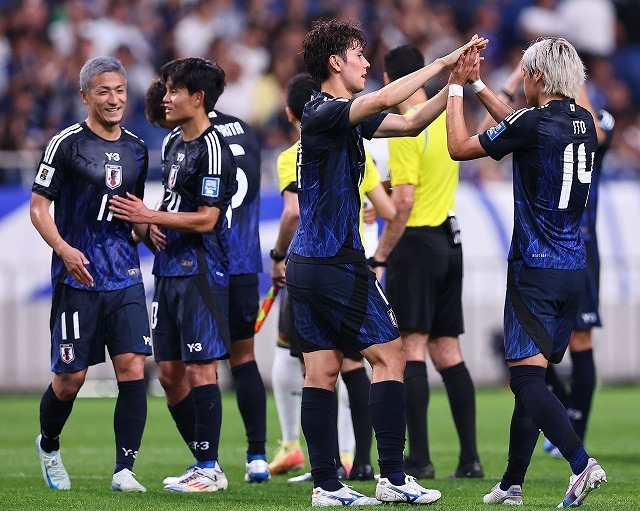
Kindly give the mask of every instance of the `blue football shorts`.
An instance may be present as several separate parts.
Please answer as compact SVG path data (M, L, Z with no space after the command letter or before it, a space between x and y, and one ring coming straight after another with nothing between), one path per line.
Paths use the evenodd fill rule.
M185 362L195 362L229 358L228 295L228 288L215 283L210 273L184 277L156 277L151 316L151 322L153 337L154 357L156 361L166 361L181 360Z
M599 308L600 268L600 262L597 245L597 242L592 237L592 241L585 242L586 254L586 276L584 292L579 306L574 329L584 331L589 330L594 327L600 327L602 326Z
M135 353L151 355L152 351L148 312L146 306L144 286L140 283L123 289L108 291L94 291L78 289L64 284L58 284L55 289L51 312L51 370L55 373L64 373L75 372L105 361L105 346L108 350L110 357L126 353Z
M529 267L520 259L508 262L507 288L504 312L505 360L515 360L530 357L540 353L553 363L560 363L567 347L584 287L585 270L565 270Z
M249 339L254 337L255 323L258 313L260 297L258 288L259 286L258 274L243 274L241 275L231 275L229 282L229 326L231 343L237 340Z
M324 349L340 349L346 354L363 350L374 344L385 343L400 337L394 312L374 274L364 263L326 264L295 262L290 259L287 265L286 275L287 287L293 308L296 328L298 332L302 351L309 352Z

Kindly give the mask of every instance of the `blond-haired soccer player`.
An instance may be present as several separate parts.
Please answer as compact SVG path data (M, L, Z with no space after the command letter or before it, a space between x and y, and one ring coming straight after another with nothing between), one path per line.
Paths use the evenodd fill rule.
M572 475L564 498L558 507L579 506L592 490L606 480L605 472L594 458L589 456L572 426L562 404L545 384L545 372L549 363L559 363L566 350L584 288L586 253L580 230L581 219L588 198L593 164L598 145L593 116L575 102L585 77L584 67L574 47L563 38L545 38L535 42L523 53L522 62L525 95L529 107L515 112L495 96L479 79L479 57L473 48L459 62L450 76L447 112L448 148L453 159L466 160L487 156L498 159L513 152L514 230L508 260L507 290L504 315L505 355L510 373L510 385L515 397L510 433L508 465L501 481L482 499L488 504L522 504L522 485L540 430L560 451L571 467ZM464 119L463 104L463 86L467 81L498 124L477 136L469 137Z

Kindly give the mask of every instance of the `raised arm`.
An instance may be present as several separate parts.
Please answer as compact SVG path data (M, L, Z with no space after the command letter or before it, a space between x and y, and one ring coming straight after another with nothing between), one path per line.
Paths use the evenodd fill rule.
M380 138L403 136L417 136L445 110L447 102L447 89L445 86L440 92L430 99L412 114L406 115L391 114L387 115L376 131L373 137Z
M445 69L451 69L465 50L473 46L483 49L488 41L475 35L470 41L453 52L412 73L390 83L379 90L357 97L351 106L349 115L352 126L358 124L367 118L390 108L406 100L420 88L424 86L429 80Z
M605 144L607 136L605 132L600 126L598 120L598 116L594 109L589 97L586 89L586 85L583 83L580 89L580 94L578 98L576 98L576 103L584 108L589 111L593 118L595 126L598 143L598 145Z
M447 127L447 144L451 158L458 161L478 158L488 155L482 147L477 136L469 137L464 117L463 102L463 86L466 82L478 56L476 50L472 49L462 57L451 74L449 80L449 92L446 121Z
M482 132L502 121L513 110L509 105L514 99L523 79L521 64L518 64L507 79L503 87L499 93L495 94L487 89L480 91L477 95L488 110L487 114L479 124L477 128L478 133ZM495 110L490 110L489 106L484 102L488 100L487 96L489 92L495 96L500 102L509 107L509 111L506 115L502 116L504 112L500 111L496 113ZM478 77L472 76L470 80L480 79L478 73ZM494 116L494 112L497 117Z

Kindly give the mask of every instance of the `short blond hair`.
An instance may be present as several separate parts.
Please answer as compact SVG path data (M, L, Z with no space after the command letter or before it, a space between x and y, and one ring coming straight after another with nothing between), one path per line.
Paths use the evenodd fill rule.
M532 77L537 71L541 71L544 84L542 92L549 94L555 94L575 98L579 95L581 86L585 80L585 68L575 48L565 38L551 37L538 39L525 50L522 59L523 71Z

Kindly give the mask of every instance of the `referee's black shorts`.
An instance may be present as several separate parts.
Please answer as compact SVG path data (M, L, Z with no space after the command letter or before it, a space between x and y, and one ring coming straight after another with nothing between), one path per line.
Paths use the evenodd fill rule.
M438 227L408 227L387 260L386 281L386 293L396 315L400 332L417 332L428 333L432 338L445 336L456 337L464 332L464 326L462 306L462 288L463 268L462 245L452 245L445 224Z

